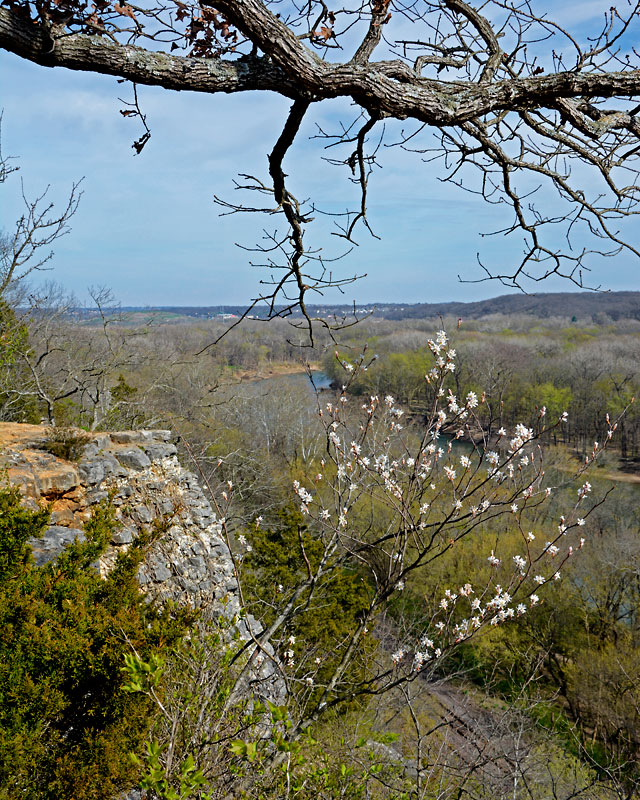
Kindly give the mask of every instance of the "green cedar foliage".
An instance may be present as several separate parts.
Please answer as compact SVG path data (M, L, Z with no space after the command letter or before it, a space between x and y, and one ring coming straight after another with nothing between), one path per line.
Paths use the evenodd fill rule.
M70 461L78 461L82 454L83 449L91 440L91 435L73 428L59 427L50 427L47 431L45 441L42 446L43 449L62 459Z
M146 543L140 539L118 563L106 579L100 579L94 563L107 545L114 522L110 506L99 506L85 527L86 541L73 543L53 561L41 567L34 566L27 539L42 535L48 523L48 513L28 511L20 505L19 491L3 488L0 492L0 799L21 797L27 800L112 798L136 782L136 769L127 754L139 748L149 727L149 705L143 697L121 691L126 678L123 668L124 656L133 650L146 657L174 643L184 630L185 615L161 613L144 601L135 578Z
M326 575L318 583L311 599L307 591L299 600L295 613L286 624L282 634L283 642L290 636L295 636L296 665L307 670L317 657L322 661L316 675L316 682L321 683L329 677L342 657L342 650L369 604L369 594L366 579L358 568L328 563ZM306 518L296 509L291 506L279 511L273 524L262 527L253 526L246 534L252 548L244 559L242 577L246 598L251 598L250 610L267 626L271 624L293 590L308 576L305 554L314 573L324 552L322 542L313 536L306 523ZM356 660L349 671L349 679L355 683L365 678L366 653L362 652L363 660Z

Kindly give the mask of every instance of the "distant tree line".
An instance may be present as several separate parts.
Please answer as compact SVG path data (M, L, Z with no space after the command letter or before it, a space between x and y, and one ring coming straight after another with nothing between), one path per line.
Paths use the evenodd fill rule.
M629 407L619 426L618 445L622 459L636 459L640 454L640 413L633 401L640 388L640 334L635 328L618 330L611 326L528 327L520 331L507 327L493 331L476 324L477 330L460 329L457 337L458 363L454 378L458 398L484 385L488 402L482 425L491 437L503 426L512 426L519 421L531 426L545 406L548 419L556 419L566 410L569 416L561 431L553 434L554 442L565 444L583 454L591 450L594 441L602 441L606 428L606 413L616 417L623 409ZM341 360L363 346L378 357L351 389L364 395L374 393L391 394L417 415L424 414L433 404L433 389L423 380L429 361L424 337L417 331L404 329L366 337L364 341L355 339L335 357L330 353L325 360L325 369L336 382L340 380Z

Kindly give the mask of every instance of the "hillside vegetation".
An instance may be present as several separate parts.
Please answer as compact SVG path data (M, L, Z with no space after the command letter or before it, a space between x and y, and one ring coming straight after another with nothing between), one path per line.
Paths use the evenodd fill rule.
M6 674L0 685L5 765L0 796L110 798L141 785L149 798L449 798L622 800L640 793L640 579L637 465L640 454L640 419L633 400L640 384L640 329L632 293L623 293L617 318L598 294L599 310L585 320L587 301L560 314L551 295L545 316L524 296L516 314L463 315L451 308L437 337L432 319L372 317L343 332L338 346L319 330L316 347L301 354L284 323L246 322L210 347L228 323L199 319L135 327L104 306L99 327L43 303L37 313L1 306L0 419L93 431L168 426L187 443L181 456L203 479L232 546L245 609L265 626L253 650L235 639L226 619L182 618L173 610L146 606L134 584L136 549L105 584L89 571L109 519L109 500L94 521L90 541L43 569L33 566L25 540L46 524L46 516L21 511L13 490L2 490L5 559L0 582ZM244 667L254 658L270 658L268 644L289 690L285 705L270 704L247 687ZM323 365L337 388L314 395L302 358Z

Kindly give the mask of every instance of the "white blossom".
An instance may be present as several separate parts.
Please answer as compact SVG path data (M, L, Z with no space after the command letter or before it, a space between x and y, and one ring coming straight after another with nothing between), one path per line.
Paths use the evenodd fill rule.
M579 499L583 499L587 494L591 492L592 488L591 484L587 480L579 490L578 488L578 493Z
M441 347L445 347L448 341L447 333L443 330L439 330L436 334L436 343Z
M517 568L523 573L527 563L524 557L518 555L513 556L513 560Z

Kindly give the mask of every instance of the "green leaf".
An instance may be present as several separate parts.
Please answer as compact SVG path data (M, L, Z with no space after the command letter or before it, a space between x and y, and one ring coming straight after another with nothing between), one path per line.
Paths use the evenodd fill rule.
M194 759L190 753L183 763L182 767L182 771L183 775L185 775L195 770L196 769Z
M257 742L250 742L246 744L246 756L249 761L253 762L257 755L257 749L258 745Z
M245 756L247 751L247 747L246 743L242 740L233 740L230 745L230 749L233 754L239 756Z

